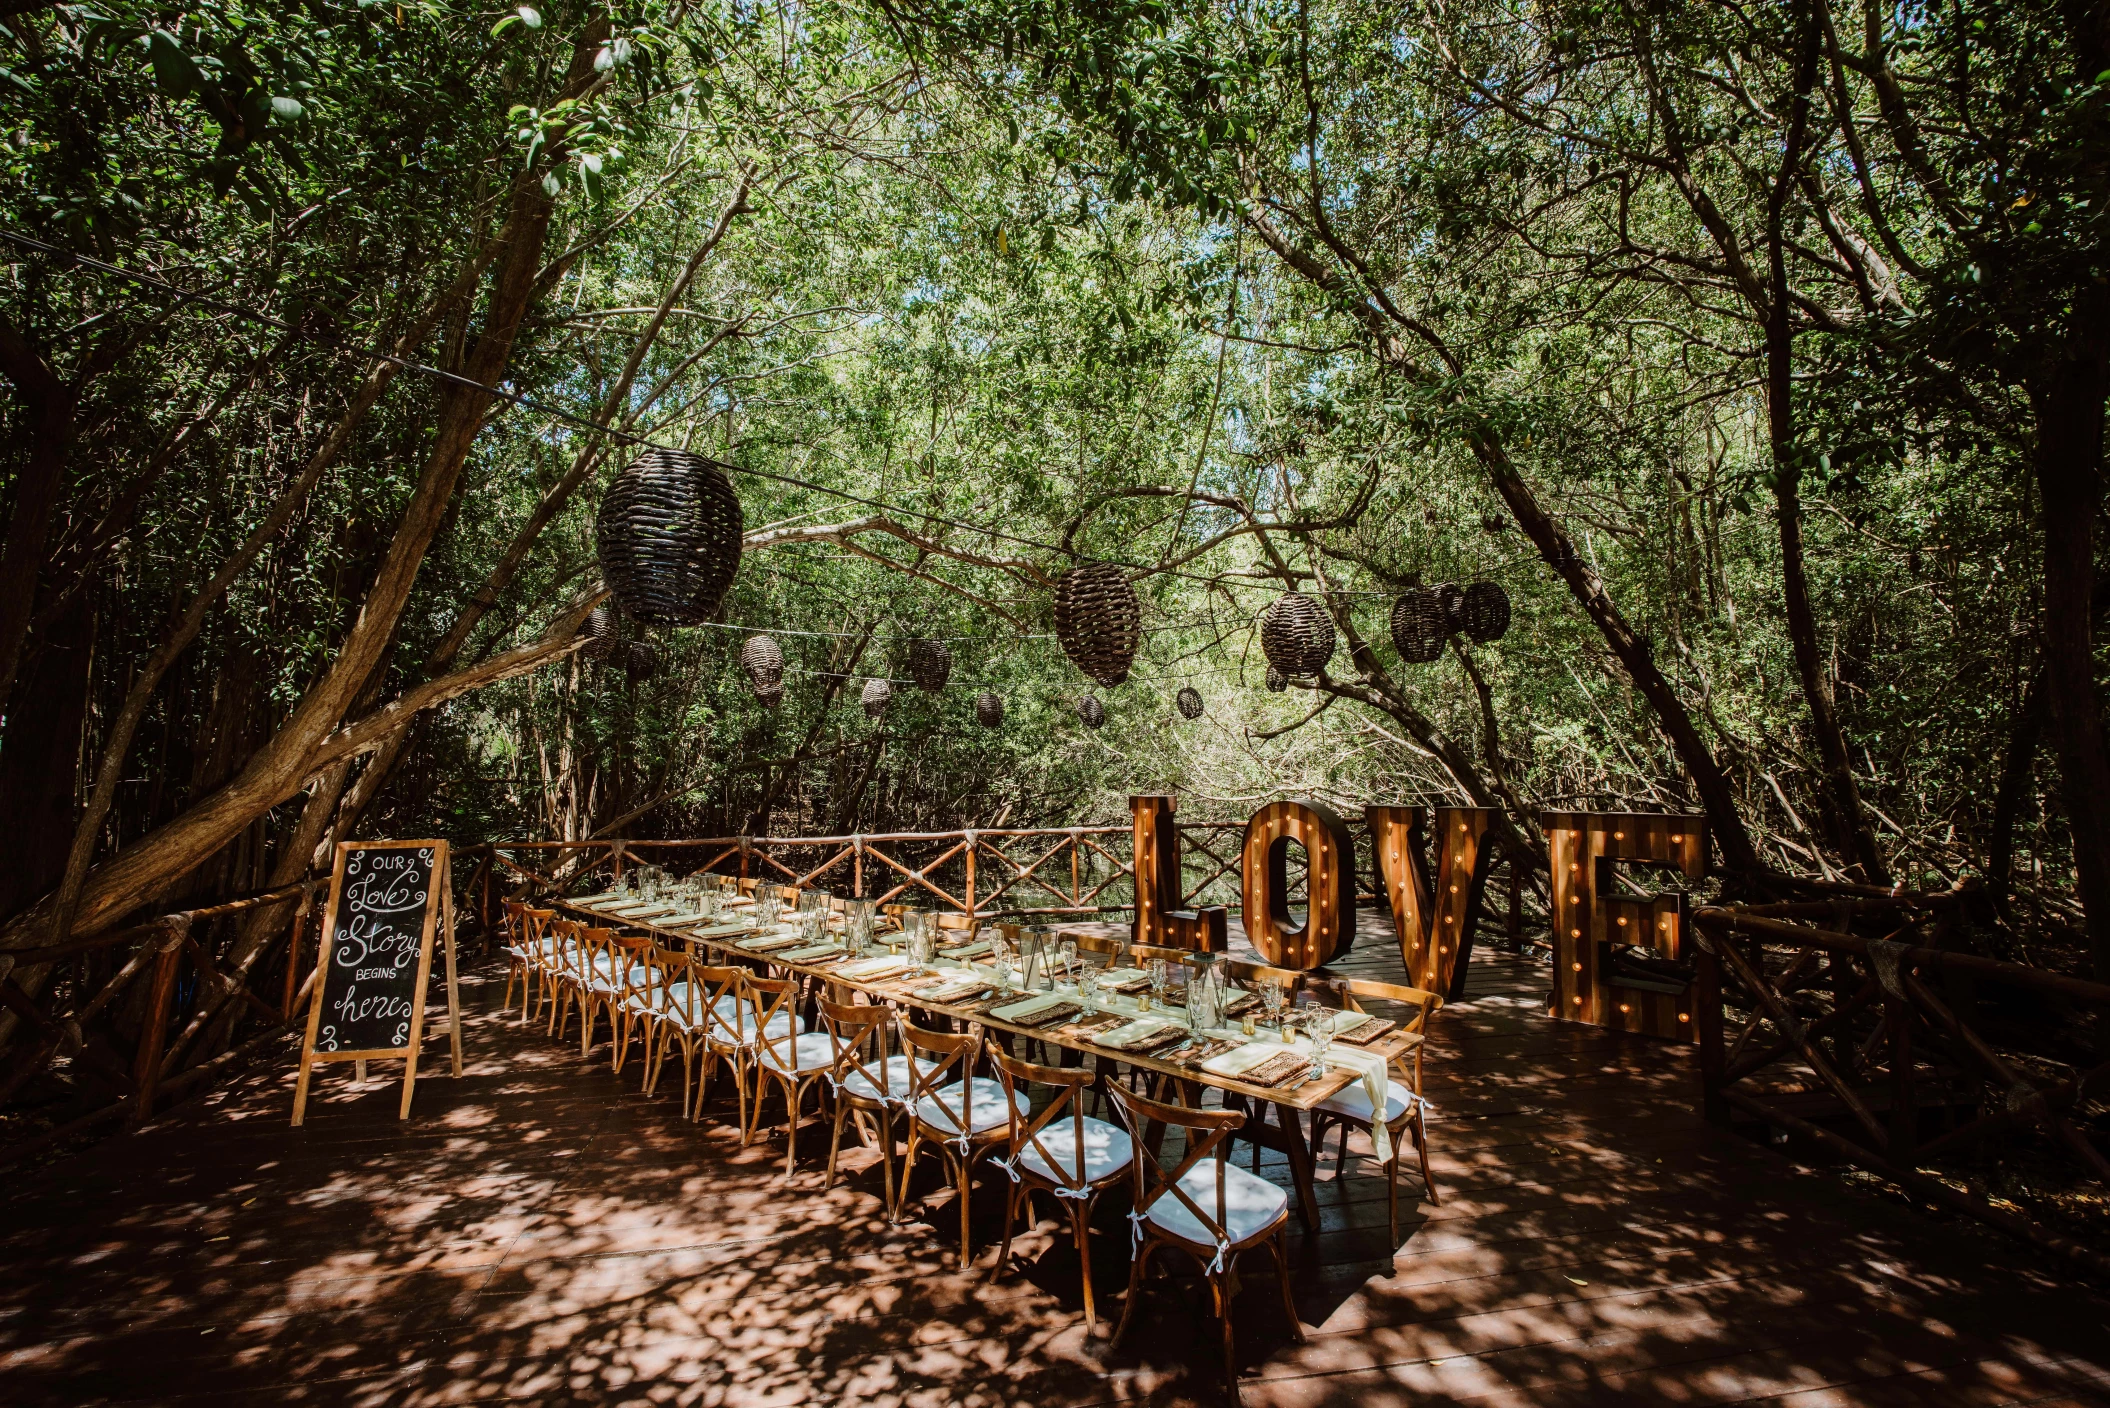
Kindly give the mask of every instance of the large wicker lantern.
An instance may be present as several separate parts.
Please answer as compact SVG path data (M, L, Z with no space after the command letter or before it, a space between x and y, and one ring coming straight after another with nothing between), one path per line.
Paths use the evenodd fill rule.
M1510 603L1505 590L1496 582L1480 581L1466 587L1463 604L1464 631L1475 643L1486 644L1498 640L1507 632L1511 618Z
M911 679L921 688L930 692L937 692L943 689L949 676L952 661L949 649L939 641L916 637L910 641L907 648L907 671Z
M867 681L862 690L861 701L866 715L876 719L883 714L891 701L892 689L889 681L881 678L874 678Z
M1064 651L1084 674L1103 686L1112 687L1126 680L1140 640L1140 610L1135 591L1122 570L1109 563L1086 563L1070 569L1057 581L1054 599L1054 630Z
M748 638L743 644L740 654L741 664L749 675L752 686L758 697L773 691L777 699L781 699L785 663L782 648L768 635L756 635Z
M596 549L604 577L630 615L647 623L682 625L701 623L714 616L736 573L742 552L744 520L738 497L719 463L681 451L652 449L619 473L604 494L596 521Z
M1093 694L1088 692L1080 698L1076 707L1079 718L1088 728L1096 730L1103 726L1106 718L1106 713L1102 702Z
M1191 686L1186 686L1179 691L1175 699L1176 707L1181 715L1190 720L1200 717L1204 711L1204 701L1198 691Z
M1287 690L1289 679L1288 674L1276 666L1270 665L1267 670L1265 681L1266 687L1269 691L1279 693Z
M1005 701L998 693L985 691L978 695L975 706L976 716L980 724L987 728L994 728L1001 725L1005 716Z
M1336 643L1335 629L1323 605L1315 598L1291 591L1277 598L1265 611L1261 625L1261 644L1268 662L1288 675L1308 675L1320 672L1334 654Z
M1411 663L1430 663L1440 658L1449 633L1441 604L1434 589L1415 587L1404 592L1394 603L1390 619L1390 634L1402 660Z
M615 653L620 637L620 628L616 613L612 606L605 604L594 607L580 627L580 635L587 640L580 653L592 660L607 660Z

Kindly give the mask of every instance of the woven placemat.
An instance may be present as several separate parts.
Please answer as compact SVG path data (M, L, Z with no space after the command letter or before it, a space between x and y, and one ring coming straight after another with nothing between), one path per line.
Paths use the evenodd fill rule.
M1360 1047L1370 1045L1397 1027L1397 1023L1389 1018L1370 1017L1348 1032L1337 1033L1333 1040L1340 1043Z
M1251 1086L1266 1088L1275 1088L1303 1078L1311 1069L1311 1062L1299 1053L1285 1051L1236 1077L1238 1081Z

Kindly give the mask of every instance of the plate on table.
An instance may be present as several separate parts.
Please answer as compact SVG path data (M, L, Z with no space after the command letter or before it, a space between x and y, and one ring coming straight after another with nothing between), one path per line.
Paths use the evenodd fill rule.
M1101 974L1099 985L1102 991L1131 994L1147 991L1150 985L1149 975L1140 970L1130 969L1110 969Z
M815 959L843 952L838 945L831 943L820 943L808 946L803 946L775 954L774 957L782 961L797 962L809 962Z
M1028 1025L1061 1006L1076 1006L1062 997L1044 994L1005 1006L991 1009L989 1015L1000 1020Z
M1130 1021L1125 1025L1091 1037L1094 1043L1119 1050L1130 1050L1155 1044L1164 1040L1166 1033L1175 1031L1185 1034L1184 1025L1165 1019L1150 1017L1144 1017Z
M1209 1073L1236 1079L1276 1056L1295 1049L1286 1045L1265 1039L1245 1042L1237 1048L1211 1058L1203 1063L1201 1069Z
M892 976L907 971L910 965L905 958L891 955L860 960L839 966L835 970L835 976L865 981L870 981Z
M961 946L950 948L942 948L938 951L948 958L966 960L988 955L993 952L994 947L991 941L984 940Z

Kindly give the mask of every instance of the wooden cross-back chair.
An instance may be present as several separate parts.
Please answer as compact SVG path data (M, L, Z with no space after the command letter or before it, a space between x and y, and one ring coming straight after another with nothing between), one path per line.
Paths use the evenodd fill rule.
M1046 1191L1067 1214L1081 1263L1082 1292L1088 1333L1097 1326L1090 1251L1090 1218L1098 1195L1127 1176L1134 1157L1132 1136L1121 1127L1084 1115L1083 1095L1097 1079L1092 1071L1081 1067L1058 1067L1029 1063L992 1048L990 1054L1008 1101L1008 1157L1005 1165L1012 1178L1003 1243L991 1279L1003 1276L1021 1206L1030 1214L1032 1193ZM1026 1115L1030 1097L1021 1087L1029 1082L1053 1089L1054 1097L1036 1114Z
M958 1034L926 1030L904 1020L900 1028L905 1049L912 1059L910 1073L909 1134L897 1199L896 1221L905 1202L917 1152L923 1147L937 1148L956 1191L960 1214L960 1269L968 1266L971 1249L969 1202L973 1165L1009 1141L1010 1111L1019 1108L1018 1097L1007 1094L1000 1081L972 1074L983 1042L978 1027ZM929 1058L925 1066L916 1057Z
M671 1004L668 989L675 976L686 972L686 955L678 951L665 949L648 936L634 954L629 987L618 1010L619 1021L617 1071L627 1057L627 1048L634 1031L642 1044L644 1055L643 1087L649 1091L654 1083L658 1030L669 1018Z
M894 1128L908 1106L913 1058L906 1052L889 1056L887 1034L899 1019L891 1007L840 1003L821 997L815 1000L823 1028L832 1043L834 1058L833 1089L835 1110L824 1190L832 1188L845 1120L854 1116L861 1133L876 1142L882 1155L884 1199L890 1215L895 1205ZM922 1062L925 1071L936 1063Z
M502 934L507 961L506 979L501 1006L502 1015L510 1009L514 982L517 974L521 985L523 1018L525 1013L534 967L534 955L528 943L525 902L509 899L502 902Z
M765 1078L775 1081L782 1088L786 1106L786 1178L795 1171L797 1131L805 1093L818 1086L824 1077L836 1074L836 1043L827 1032L806 1032L796 1012L801 987L797 978L773 978L747 973L743 980L743 996L756 1022L756 1038L748 1053L756 1079L749 1126L743 1130L743 1145L750 1142L759 1127Z
M598 1010L606 1015L610 1029L612 1069L619 1074L628 1055L628 1041L634 1004L640 1002L659 983L650 958L655 946L649 937L611 933L607 951L610 961L611 975L597 988Z
M1237 1402L1237 1374L1230 1307L1238 1287L1236 1260L1245 1251L1266 1244L1275 1261L1284 1312L1298 1342L1304 1338L1291 1295L1285 1234L1289 1204L1288 1190L1236 1166L1219 1152L1246 1118L1241 1111L1204 1109L1160 1103L1115 1085L1111 1093L1137 1153L1132 1160L1134 1210L1129 1214L1137 1243L1123 1313L1111 1343L1117 1347L1133 1319L1150 1261L1159 1249L1172 1246L1199 1261L1221 1329L1225 1382L1231 1401ZM1183 1158L1169 1170L1143 1134L1152 1122L1183 1131Z
M559 1040L566 1040L572 1011L586 1001L594 945L593 930L584 923L560 916L552 920L551 928L556 940L552 973L553 998L547 1033Z
M691 986L681 1004L689 1016L674 1037L682 1046L685 1066L700 1060L702 1068L688 1112L692 1121L699 1118L714 1075L721 1062L733 1070L741 1129L746 1122L745 1050L753 1028L741 987L747 970L734 966L707 964L697 959L691 961L686 979ZM685 1068L685 1090L690 1086Z
M1396 1019L1412 1041L1389 1062L1384 1118L1393 1149L1387 1164L1388 1208L1393 1246L1398 1246L1398 1181L1400 1160L1404 1151L1401 1135L1409 1136L1416 1151L1425 1192L1432 1205L1440 1201L1431 1170L1422 1086L1425 1027L1428 1017L1442 1006L1443 998L1429 991L1369 979L1313 979L1306 988L1322 1001L1345 1010L1364 1012L1364 1000L1390 1003L1414 1009L1412 1018ZM1370 1133L1375 1116L1367 1089L1358 1079L1313 1109L1311 1143L1316 1155L1329 1131L1340 1130L1336 1165L1343 1175L1347 1167L1346 1138L1351 1128Z

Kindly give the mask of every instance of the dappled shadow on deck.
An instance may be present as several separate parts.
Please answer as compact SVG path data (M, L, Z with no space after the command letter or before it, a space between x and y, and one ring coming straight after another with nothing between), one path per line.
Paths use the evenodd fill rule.
M497 986L483 975L467 985L469 1075L423 1079L411 1121L397 1123L393 1080L357 1090L332 1067L304 1130L288 1129L291 1057L150 1128L24 1178L0 1206L0 1397L11 1403L210 1398L410 1404L512 1396L538 1402L1045 1404L1211 1399L1215 1344L1193 1282L1156 1282L1121 1353L1084 1334L1074 1256L1051 1229L1025 1241L1022 1272L988 1282L1002 1202L992 1186L976 1194L978 1262L968 1276L950 1269L953 1210L926 1170L908 1222L889 1227L869 1160L822 1193L825 1132L807 1127L799 1173L784 1182L781 1135L742 1151L723 1103L694 1125L678 1117L679 1092L644 1097L626 1073L493 1016ZM1425 1205L1403 1179L1399 1255L1388 1246L1383 1181L1352 1140L1345 1178L1329 1148L1319 1170L1320 1229L1290 1232L1306 1344L1294 1344L1273 1308L1264 1254L1238 1310L1248 1403L1989 1403L2110 1400L2105 1301L1991 1233L1849 1191L1696 1119L1687 1052L1542 1017L1543 968L1493 955L1474 964L1473 998L1436 1018L1430 1070L1441 1204ZM1104 1207L1095 1251L1102 1315L1118 1315L1128 1238L1118 1199ZM1383 945L1358 945L1355 967L1382 974Z

